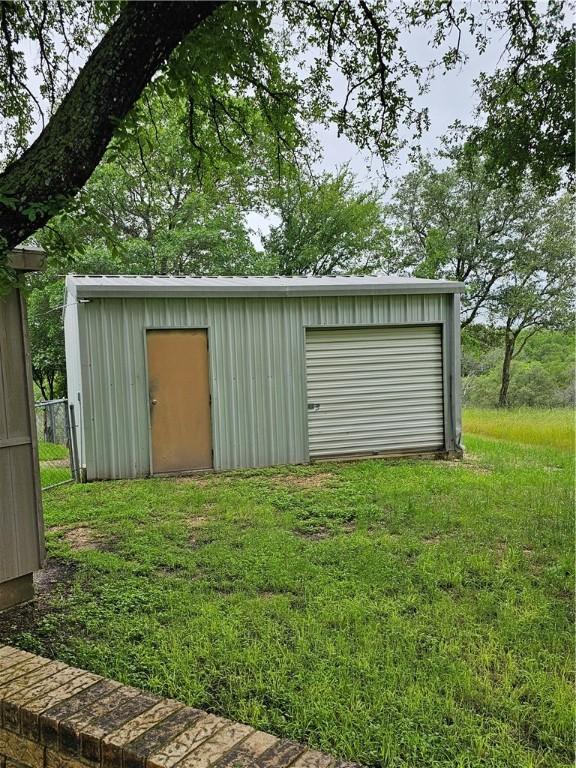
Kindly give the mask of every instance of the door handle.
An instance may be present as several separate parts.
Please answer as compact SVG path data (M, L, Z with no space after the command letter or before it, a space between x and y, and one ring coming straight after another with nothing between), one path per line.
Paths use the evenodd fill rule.
M158 401L156 400L158 399L151 399L151 405L156 405Z

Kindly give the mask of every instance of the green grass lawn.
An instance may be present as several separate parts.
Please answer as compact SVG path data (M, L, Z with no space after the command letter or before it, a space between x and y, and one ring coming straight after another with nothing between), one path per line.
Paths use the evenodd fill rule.
M573 593L573 466L571 452L549 445L527 445L466 434L467 456L463 462L370 461L214 475L200 480L162 479L82 485L51 490L45 497L49 552L54 562L75 573L60 595L52 595L30 626L8 630L8 638L19 645L186 702L372 766L529 768L572 765Z
M66 445L42 441L38 441L39 461L58 460L68 459L68 449Z
M44 489L50 488L60 483L68 482L72 480L71 469L67 466L52 466L49 464L40 465L40 471L41 487Z
M44 488L71 480L71 470L69 464L69 456L68 449L66 445L51 443L43 441L38 441L38 447L40 466L41 487Z

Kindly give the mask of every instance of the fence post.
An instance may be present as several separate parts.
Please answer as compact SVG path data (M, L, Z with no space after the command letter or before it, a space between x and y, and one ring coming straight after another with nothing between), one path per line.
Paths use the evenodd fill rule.
M57 443L57 432L56 421L55 404L52 402L49 407L48 410L50 425L50 437L49 442L53 443Z
M67 403L66 414L70 439L70 449L72 461L74 478L76 482L80 482L80 472L77 441L76 424L74 404L70 403Z

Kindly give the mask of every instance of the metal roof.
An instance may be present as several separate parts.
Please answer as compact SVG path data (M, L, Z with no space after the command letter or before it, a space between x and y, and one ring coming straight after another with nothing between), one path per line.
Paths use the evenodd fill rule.
M94 276L68 275L66 279L67 290L78 297L167 297L172 296L233 297L267 297L280 296L291 297L333 295L458 293L463 292L465 285L459 281L435 280L390 276L269 277L215 277L110 275Z
M43 248L32 242L27 243L29 244L21 244L14 247L11 251L20 252L26 252L33 253L46 254Z

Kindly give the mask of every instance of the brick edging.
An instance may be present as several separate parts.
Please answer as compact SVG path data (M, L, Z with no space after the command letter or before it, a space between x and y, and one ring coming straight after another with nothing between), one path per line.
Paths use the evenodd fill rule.
M0 645L0 768L360 768L355 764L342 761L299 744L187 706L178 701L162 698L79 669L8 646Z

